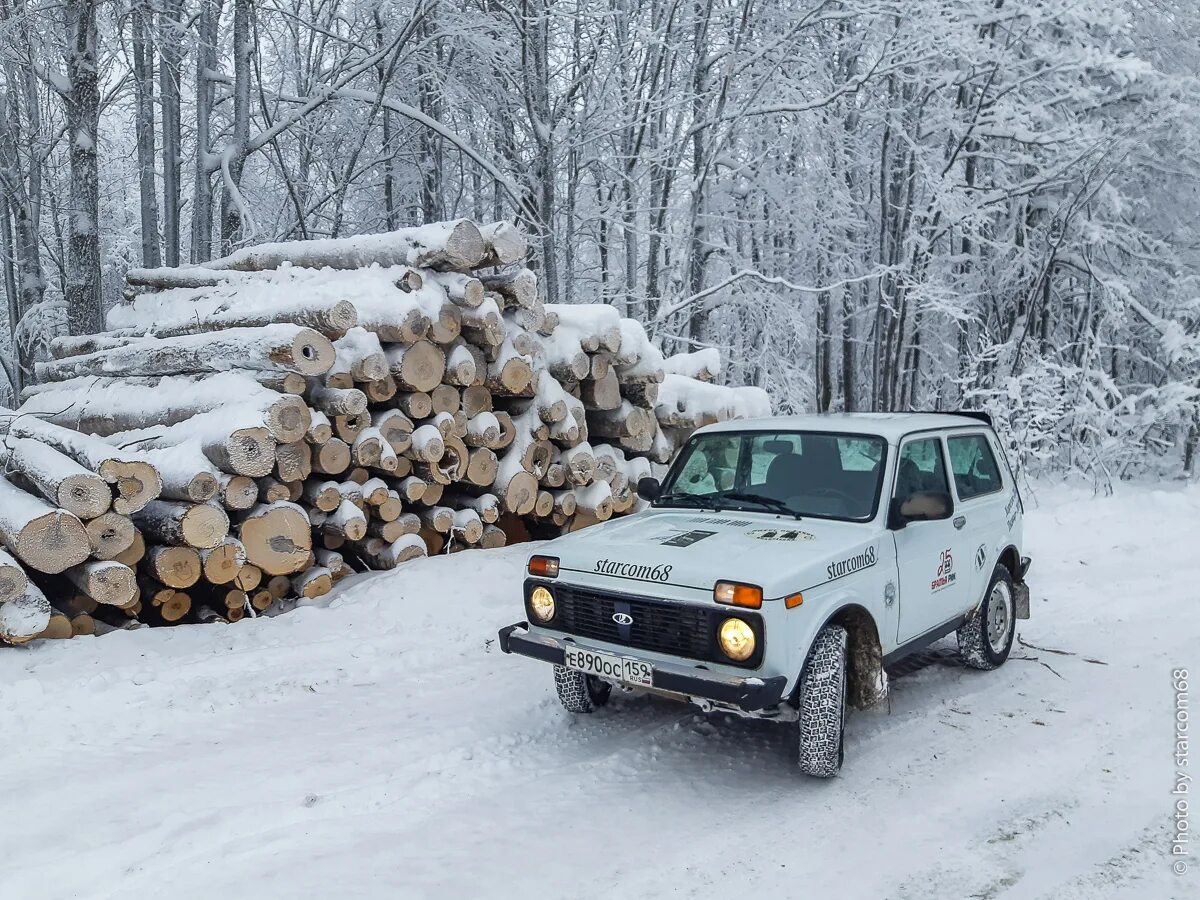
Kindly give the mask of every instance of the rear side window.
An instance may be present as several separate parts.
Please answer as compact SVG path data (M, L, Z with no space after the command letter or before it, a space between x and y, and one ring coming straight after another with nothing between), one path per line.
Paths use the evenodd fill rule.
M952 470L959 498L965 500L1001 490L1002 484L999 468L989 443L983 434L948 437L947 442Z

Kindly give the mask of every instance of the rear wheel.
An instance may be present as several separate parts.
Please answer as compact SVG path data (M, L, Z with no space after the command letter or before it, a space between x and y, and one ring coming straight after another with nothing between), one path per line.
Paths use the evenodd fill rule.
M554 670L555 685L558 697L564 709L572 713L581 714L593 712L597 707L603 706L608 702L613 686L600 679L563 666L555 665Z
M1007 660L1015 637L1015 597L1011 576L1007 568L997 563L982 604L958 630L957 635L960 653L965 663L972 668L987 670L995 669Z
M798 699L799 711L797 726L798 761L801 771L809 775L826 778L836 776L842 766L844 755L844 729L847 706L847 656L848 636L845 629L837 625L827 625L814 641L801 676Z

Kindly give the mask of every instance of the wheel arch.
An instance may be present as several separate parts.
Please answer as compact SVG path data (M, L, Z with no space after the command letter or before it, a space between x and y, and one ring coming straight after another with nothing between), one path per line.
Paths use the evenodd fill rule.
M1014 545L1008 544L1001 552L998 558L997 562L1006 568L1014 582L1018 581L1021 568L1021 562L1020 553Z
M849 602L840 607L827 617L815 634L819 634L828 625L839 625L845 629L848 637L847 660L848 692L851 705L861 710L874 705L886 696L886 678L883 671L883 656L878 626L874 617L866 607L856 602ZM792 700L796 702L800 681L798 677Z

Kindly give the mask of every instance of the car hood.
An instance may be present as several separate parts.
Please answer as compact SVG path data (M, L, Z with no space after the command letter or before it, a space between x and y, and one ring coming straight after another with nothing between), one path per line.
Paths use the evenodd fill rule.
M768 600L803 590L869 566L878 559L879 533L872 524L810 519L799 520L771 514L740 511L711 512L687 509L653 509L576 532L550 542L537 552L558 557L564 579L610 584L613 590L641 591L640 583L703 591L710 595L716 580L737 581L761 586Z

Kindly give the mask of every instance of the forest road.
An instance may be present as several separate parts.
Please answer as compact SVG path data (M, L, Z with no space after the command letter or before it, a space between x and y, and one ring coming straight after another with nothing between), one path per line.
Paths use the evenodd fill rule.
M519 586L528 546L442 557L348 582L327 606L234 625L149 630L0 650L0 752L5 814L0 820L0 898L221 898L664 897L1021 898L1169 900L1200 896L1200 860L1181 876L1172 871L1175 669L1200 674L1199 558L1189 524L1200 522L1200 489L1126 488L1110 499L1045 488L1026 518L1034 609L1007 664L990 674L964 669L947 652L893 681L890 709L851 715L843 775L828 783L804 778L794 769L786 727L696 711L665 700L623 695L593 716L571 717L557 706L549 666L498 652L496 629L520 618Z

